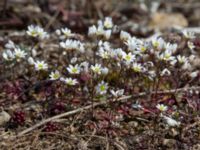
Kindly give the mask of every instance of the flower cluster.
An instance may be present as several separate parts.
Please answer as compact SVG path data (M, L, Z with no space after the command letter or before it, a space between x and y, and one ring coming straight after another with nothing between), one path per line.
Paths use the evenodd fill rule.
M113 18L107 17L103 20L99 20L97 25L92 25L88 30L88 35L83 39L78 39L75 33L67 27L65 28L57 29L54 34L48 33L41 27L32 25L28 26L27 34L32 37L42 39L49 37L52 37L58 56L54 62L50 62L53 55L44 53L45 54L39 56L35 54L33 56L33 48L25 48L21 44L17 45L11 41L5 44L5 51L3 51L2 56L6 62L10 62L14 63L23 60L28 67L24 67L33 69L38 80L43 79L51 80L52 83L62 83L61 85L76 92L87 96L87 99L98 99L110 97L116 99L124 95L135 95L137 85L140 91L152 89L157 91L161 86L162 89L169 88L173 88L174 85L180 86L179 80L187 80L188 83L199 76L199 71L192 68L191 64L195 48L192 40L195 36L191 33L183 32L186 42L187 53L181 53L178 43L168 41L160 35L145 39L138 38L125 31L121 31L113 36L114 42L111 39L115 26L112 21ZM170 124L179 125L172 120L168 116L164 116L168 111L168 107L163 104L158 104L156 107L164 117L163 118ZM45 44L41 44L39 39L37 45L33 45L42 49Z

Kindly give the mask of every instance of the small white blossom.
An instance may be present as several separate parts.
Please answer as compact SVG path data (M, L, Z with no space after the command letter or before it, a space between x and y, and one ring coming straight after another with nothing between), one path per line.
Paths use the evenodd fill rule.
M188 62L186 62L182 65L182 69L185 70L191 70L192 68L191 64Z
M186 30L185 30L182 32L185 37L189 39L191 39L195 38L195 36L194 32L189 32Z
M126 62L126 63L130 64L129 63L133 62L134 58L135 60L135 55L133 55L130 51L128 54L124 52L123 52L122 56L123 58Z
M128 50L132 51L133 52L138 48L139 44L140 41L137 41L139 40L134 37L130 38L124 43L128 46Z
M166 51L159 55L158 54L158 58L161 60L168 61L172 61L176 58L172 56L172 51L168 50L166 50Z
M74 58L71 58L70 62L73 64L75 64L77 62L78 58L76 57L72 57Z
M163 76L170 76L171 74L171 72L166 68L163 70L162 71L160 75Z
M191 79L192 78L196 78L198 76L199 72L200 71L195 71L191 73L190 74Z
M69 67L67 67L68 72L71 74L79 74L81 69L79 65L77 63L75 66L69 65Z
M94 25L90 27L89 27L88 31L88 35L91 36L92 36L96 35L97 31L97 29L95 25Z
M102 70L101 64L94 64L96 65L91 65L91 69L94 73L99 74L101 74L101 70Z
M112 28L113 26L112 18L108 17L106 17L104 21L104 27L108 29Z
M193 54L194 52L195 44L194 46L193 42L188 41L187 43L188 47L191 51Z
M60 75L59 71L56 70L55 72L50 72L52 73L48 76L50 76L50 80L58 80L59 79L61 75Z
M142 72L144 71L144 67L140 64L137 63L133 63L132 68L134 72L139 72L137 73Z
M153 40L151 41L154 48L157 48L155 49L161 50L161 49L165 48L166 44L164 40L162 40L164 39L160 37L160 38L155 37L151 39Z
M97 53L97 55L98 55L104 59L108 59L109 57L110 56L108 51L106 49L105 51L103 47L100 47Z
M16 46L13 41L9 40L8 43L5 44L5 47L8 49L12 49L16 48Z
M162 117L164 118L168 125L173 127L178 126L180 126L180 122L177 121L169 117L163 115Z
M166 46L166 50L168 50L172 52L173 53L175 53L177 49L177 44L175 44L167 43Z
M42 70L47 70L48 68L48 64L47 64L43 61L36 61L35 63L34 61L35 68L37 71Z
M61 33L63 33L65 37L69 37L73 35L70 29L66 28L61 28Z
M28 62L30 65L34 65L35 63L34 59L31 57L28 58Z
M67 78L61 78L60 80L64 82L68 85L72 86L78 84L78 83L77 79Z
M183 64L188 62L188 58L187 58L184 56L179 55L178 54L177 59L180 64Z
M5 60L7 61L11 61L15 59L15 57L14 53L10 50L5 50L7 51L4 51L2 55Z
M101 73L104 75L107 75L109 71L110 70L106 67L105 67L101 69Z
M80 41L68 39L64 42L60 42L60 46L65 49L70 50L76 50L82 52L84 52L84 46Z
M108 83L105 83L103 80L102 82L98 84L95 88L96 89L96 93L102 95L106 94L108 89Z
M168 109L168 107L163 104L158 104L157 103L156 108L162 112L169 110Z
M14 54L17 59L26 58L24 57L28 54L26 53L22 50L19 48L15 48L14 50Z
M47 32L44 31L44 29L38 26L36 26L30 25L29 27L28 25L28 30L26 31L28 35L34 37L38 37L42 39L47 38L45 37L49 37L48 36Z
M86 61L85 61L81 63L80 66L84 72L88 72L89 70L89 63Z
M112 31L110 30L105 30L103 34L104 38L105 36L105 39L109 40L107 39L110 39Z
M118 97L123 96L124 92L124 89L119 89L121 90L115 90L117 91L111 90L110 89L111 94L115 97L117 98Z
M131 36L128 32L122 31L120 33L120 39L124 41L126 41L131 38Z

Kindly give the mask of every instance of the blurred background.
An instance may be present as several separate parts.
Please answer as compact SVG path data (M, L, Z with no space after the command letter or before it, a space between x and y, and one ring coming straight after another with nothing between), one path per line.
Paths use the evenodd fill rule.
M42 26L49 30L54 30L58 28L66 26L76 32L82 33L86 33L89 25L94 24L96 20L104 18L106 16L111 16L115 24L117 24L120 29L123 29L137 36L146 37L150 35L156 31L163 31L168 30L173 28L177 28L198 27L200 24L200 1L198 0L152 0L0 0L0 23L1 35L13 30L19 30L26 29L28 25L33 24L37 24Z

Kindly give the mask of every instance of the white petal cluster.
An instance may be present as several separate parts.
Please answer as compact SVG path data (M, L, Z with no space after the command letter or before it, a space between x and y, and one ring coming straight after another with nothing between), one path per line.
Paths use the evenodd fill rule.
M185 37L189 39L194 39L195 37L195 36L194 32L190 32L186 30L182 30L184 31L182 32Z
M66 27L65 28L57 29L56 32L57 36L58 35L60 39L70 38L70 37L74 36L74 35L70 29Z
M60 42L60 46L65 49L68 50L74 50L78 51L82 53L85 51L84 48L84 44L77 40L74 40L68 39L64 42Z
M162 116L168 125L173 127L178 126L180 126L181 123L175 120L174 119L164 115Z
M96 65L91 65L91 70L96 74L101 74L102 67L101 64L94 64Z
M156 49L161 50L165 48L166 46L166 44L163 38L159 37L153 37L151 41L152 42L152 46Z
M50 73L49 78L50 76L50 80L57 80L61 77L60 72L56 70L56 71Z
M9 50L11 49L5 50L2 54L3 58L7 61L11 61L17 59L15 60L19 61L24 58L26 57L27 53L23 50L16 46L15 46L13 51Z
M122 41L126 41L131 38L131 36L128 32L124 31L121 31L120 34L120 38Z
M11 61L15 59L15 57L14 53L10 50L5 50L2 54L3 58L7 61Z
M44 29L39 26L30 25L29 27L28 25L28 30L25 32L30 36L34 37L38 37L42 39L43 39L48 37L48 33L44 31Z
M88 35L92 37L104 37L105 39L109 39L111 35L112 31L111 28L113 27L112 18L108 17L106 17L103 23L100 19L98 22L98 25L97 26L93 25L89 27L88 31Z
M132 69L133 71L138 73L146 71L145 70L145 69L141 64L137 63L133 63L132 65Z
M124 89L122 89L118 90L114 91L116 90L110 90L110 93L116 98L123 96L124 92Z
M72 86L79 84L78 83L77 79L73 79L69 77L70 78L61 78L60 80L67 84L67 85Z
M134 61L135 57L135 55L134 55L130 52L128 53L124 52L122 53L122 57L127 65L128 64L129 64Z
M36 70L38 71L43 70L47 70L48 68L48 64L43 61L38 61L34 62L35 71Z
M107 83L103 81L102 81L94 88L96 89L96 93L100 95L105 95L107 93L108 87L108 83Z
M157 103L156 108L162 112L164 112L168 110L168 107L166 105L162 104L158 104Z
M67 67L68 72L71 74L79 74L81 70L80 66L77 64L76 65L72 66L74 65L69 65L69 67Z

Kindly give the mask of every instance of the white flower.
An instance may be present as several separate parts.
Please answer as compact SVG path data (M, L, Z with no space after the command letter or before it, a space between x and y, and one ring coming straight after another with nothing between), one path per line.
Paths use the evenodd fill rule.
M162 112L169 110L168 109L168 107L162 104L158 104L157 103L156 108Z
M77 62L78 58L76 57L72 57L74 58L71 58L70 62L73 64L75 64Z
M100 40L98 44L98 45L101 49L101 46L104 50L109 51L111 48L110 43L106 41L104 42Z
M68 39L64 42L60 42L60 46L65 49L70 50L76 50L82 52L84 52L84 46L80 41Z
M26 58L24 57L28 54L26 53L19 48L15 48L14 50L14 54L17 59Z
M103 47L100 47L97 53L97 55L98 55L104 59L108 59L109 57L109 52L108 51L103 49Z
M48 76L50 76L50 80L56 80L60 78L60 74L59 71L56 70L55 72L50 72L52 73Z
M195 47L195 44L194 46L193 42L188 41L187 44L189 49L193 52L193 51Z
M81 63L80 66L81 67L83 71L88 72L89 70L89 63L86 61L85 61Z
M109 71L110 70L106 67L105 67L101 69L101 73L104 75L107 75Z
M140 52L144 53L147 49L148 45L146 43L142 43L139 45L138 46L137 50Z
M168 50L165 51L165 52L159 55L158 54L158 58L161 60L168 61L172 61L176 58L172 56L172 51Z
M188 58L187 58L184 56L179 55L178 54L177 59L180 64L187 63L188 62Z
M111 94L115 97L117 98L118 97L123 96L124 92L124 89L119 89L121 90L115 90L117 91L111 90L110 89Z
M192 68L191 64L188 62L186 62L182 65L182 69L185 70L191 70Z
M5 47L8 49L12 49L16 48L16 46L13 41L9 40L8 43L5 44Z
M94 25L90 27L89 27L88 31L88 35L91 36L92 36L96 35L97 31L97 29L95 25Z
M61 28L61 32L63 33L65 37L69 37L73 35L70 29L66 28Z
M148 78L153 81L153 80L156 76L156 74L154 70L150 70L152 71L148 71Z
M31 57L28 58L28 62L30 65L34 65L35 63L34 59Z
M144 71L144 67L140 64L136 63L133 63L132 68L134 72L143 72Z
M56 34L60 36L61 34L60 28L59 30L58 28L55 32Z
M104 38L108 40L111 36L111 32L113 31L109 30L105 30L103 34L104 37L106 37Z
M131 36L128 32L122 31L120 33L120 39L124 41L126 41L131 38Z
M191 73L190 74L191 79L192 78L196 78L198 76L199 72L200 71L195 71Z
M172 52L173 53L175 53L177 49L177 44L175 44L167 43L166 46L166 50L168 50Z
M108 29L113 27L113 25L112 18L108 17L106 17L104 21L104 27Z
M195 38L195 36L194 32L189 32L186 30L185 30L182 32L185 37L189 39L191 39Z
M91 65L91 69L94 73L99 74L101 74L101 70L102 70L101 64L94 64L96 65Z
M164 118L168 125L173 127L181 125L179 124L181 123L169 117L163 115L162 117Z
M164 48L165 48L166 43L165 42L163 39L164 38L159 37L161 38L153 37L151 42L152 42L153 47L159 50L160 50Z
M48 68L48 64L47 64L43 61L38 61L34 62L35 69L38 71L41 70L47 70Z
M136 50L138 48L139 44L138 38L137 40L135 37L131 37L133 38L129 38L125 43L128 47L128 50L132 51L132 52Z
M97 28L96 35L99 36L104 36L105 32L104 34L105 30L104 30L102 25L99 25Z
M79 74L80 72L80 67L77 63L75 66L69 65L69 67L67 67L68 72L71 74Z
M134 58L135 60L135 55L133 55L130 51L128 54L124 52L123 52L122 56L125 61L129 64L129 63L133 62Z
M72 86L78 84L78 83L77 79L67 78L61 78L60 80L64 82L68 85Z
M28 25L28 30L25 32L30 36L34 37L38 37L42 39L43 39L47 37L48 37L47 31L46 33L44 30L44 29L38 26L36 26L30 25L29 27Z
M102 95L106 94L108 89L108 83L105 83L103 80L102 82L98 84L95 88L96 89L96 93Z
M162 71L160 75L163 76L170 76L171 74L171 72L166 68L163 70Z
M14 53L10 50L7 50L5 51L4 51L2 55L5 60L7 61L11 61L16 58L15 57Z

